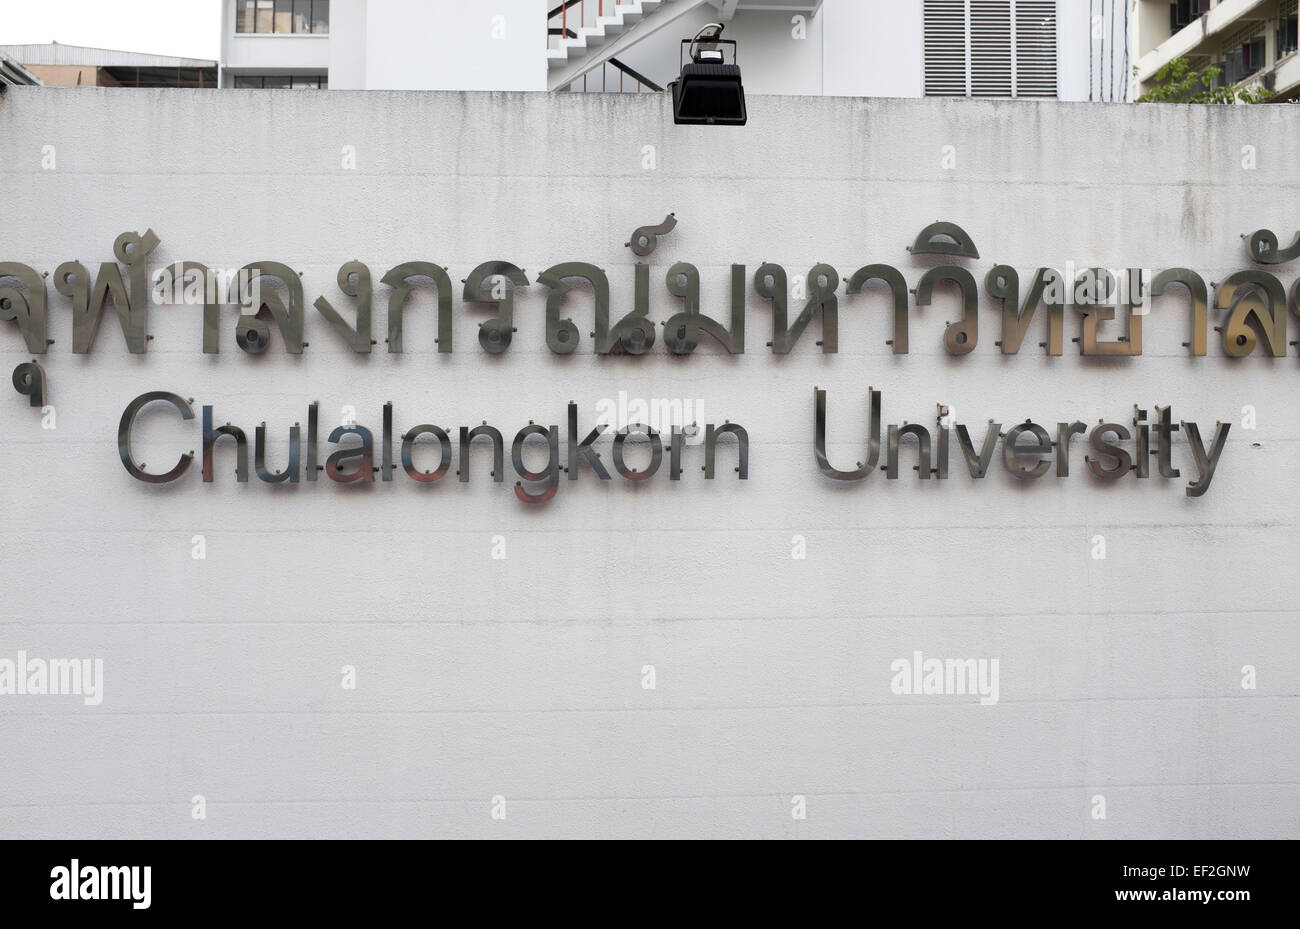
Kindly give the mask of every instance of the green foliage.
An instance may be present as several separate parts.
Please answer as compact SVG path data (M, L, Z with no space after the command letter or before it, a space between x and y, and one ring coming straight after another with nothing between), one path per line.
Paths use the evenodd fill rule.
M1140 103L1164 102L1181 103L1222 104L1243 103L1251 104L1268 102L1272 97L1271 93L1259 85L1240 88L1212 86L1222 73L1222 68L1211 66L1201 71L1192 70L1186 58L1179 57L1168 62L1157 71L1154 86L1136 100Z

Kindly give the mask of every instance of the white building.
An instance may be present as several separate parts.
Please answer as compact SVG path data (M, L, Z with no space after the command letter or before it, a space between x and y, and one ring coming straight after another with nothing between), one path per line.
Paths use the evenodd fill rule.
M906 97L937 96L1014 97L1112 101L1128 100L1127 8L1122 0L659 0L503 0L490 4L449 0L225 0L221 62L224 86L327 87L338 89L657 91L678 75L683 41L711 20L726 24L725 38L735 40L748 93Z
M331 3L326 0L223 0L221 58L221 80L223 86L280 88L297 87L328 88L331 43L330 26ZM339 35L356 41L356 33L346 27Z
M1223 71L1214 86L1247 86L1258 84L1270 91L1278 102L1300 98L1300 64L1298 26L1300 22L1297 0L1153 0L1135 0L1135 15L1133 19L1133 45L1137 54L1136 78L1139 93L1150 89L1162 67L1182 57L1197 71L1213 65Z

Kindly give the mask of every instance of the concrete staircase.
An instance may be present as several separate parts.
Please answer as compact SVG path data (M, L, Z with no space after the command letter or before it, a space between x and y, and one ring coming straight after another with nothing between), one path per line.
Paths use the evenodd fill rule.
M558 35L552 38L546 53L549 68L554 70L604 44L611 38L620 34L642 20L648 14L664 4L665 0L604 0L604 15L600 15L600 0L586 0L588 25L581 24L582 5L571 6L567 11L567 19L557 16L548 21L548 28L566 28L573 36ZM594 7L596 15L590 15ZM672 0L666 2L671 6Z
M563 90L586 73L602 67L616 55L623 53L650 35L671 24L708 0L602 0L590 0L565 7L563 1L554 9L563 11L549 17L547 42L548 86L551 91Z

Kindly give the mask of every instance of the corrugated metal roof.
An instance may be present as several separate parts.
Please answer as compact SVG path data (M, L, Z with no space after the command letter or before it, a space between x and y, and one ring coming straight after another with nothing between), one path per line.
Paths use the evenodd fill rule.
M39 85L43 82L20 64L0 54L0 84L17 85Z
M27 65L57 65L119 67L214 68L218 63L214 60L185 58L97 48L50 43L23 45L0 45L0 54Z

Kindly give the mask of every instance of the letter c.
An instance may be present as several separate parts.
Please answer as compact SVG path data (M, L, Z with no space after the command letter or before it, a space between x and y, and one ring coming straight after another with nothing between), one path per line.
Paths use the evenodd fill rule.
M163 474L155 474L143 471L136 463L130 447L131 433L135 418L144 407L155 401L164 401L173 405L181 414L183 420L194 419L194 412L189 403L174 393L163 391L153 391L138 395L126 408L120 420L118 432L118 450L122 463L130 475L140 481L155 484L168 483L181 477L189 468L193 459L193 453L183 454L171 470Z

